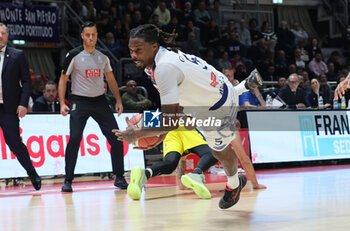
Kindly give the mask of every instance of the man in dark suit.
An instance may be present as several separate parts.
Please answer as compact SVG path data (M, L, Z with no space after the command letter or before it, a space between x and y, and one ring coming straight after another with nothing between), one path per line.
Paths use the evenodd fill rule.
M298 75L294 73L289 76L287 82L287 86L280 89L279 93L279 97L286 103L288 108L304 108L306 107L305 94L304 90L298 87L300 80Z
M5 140L10 149L16 156L18 160L27 172L35 189L38 190L41 188L41 179L38 175L31 161L28 150L21 140L19 125L19 118L26 116L28 102L31 92L31 83L28 63L25 58L23 51L12 48L7 46L8 40L8 30L5 24L0 23L0 104L0 127L2 128Z
M57 96L58 92L57 89L57 85L56 83L52 81L48 81L44 86L43 95L41 96L34 102L33 109L34 112L60 112L60 105L58 99L57 101Z

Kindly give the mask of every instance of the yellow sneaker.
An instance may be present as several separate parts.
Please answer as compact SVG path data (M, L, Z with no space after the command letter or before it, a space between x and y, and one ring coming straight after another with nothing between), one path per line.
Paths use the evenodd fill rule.
M202 198L203 199L209 199L211 198L211 194L207 187L205 185L205 178L204 174L199 174L189 173L182 176L181 179L182 184L187 187L192 189L198 197Z
M145 174L145 170L140 167L134 167L131 172L130 177L130 182L127 188L127 193L130 198L135 200L139 200L141 196L142 190L147 181L147 178Z

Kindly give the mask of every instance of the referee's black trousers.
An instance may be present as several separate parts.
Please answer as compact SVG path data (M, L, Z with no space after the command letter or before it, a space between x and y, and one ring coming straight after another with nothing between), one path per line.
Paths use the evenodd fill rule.
M66 180L73 180L74 176L74 172L83 131L87 121L90 116L97 122L102 132L111 146L111 157L113 173L117 176L123 176L124 172L123 147L123 143L117 140L117 137L112 133L112 129L119 129L117 123L104 95L96 97L87 97L72 95L70 118L70 136L65 153L65 164Z

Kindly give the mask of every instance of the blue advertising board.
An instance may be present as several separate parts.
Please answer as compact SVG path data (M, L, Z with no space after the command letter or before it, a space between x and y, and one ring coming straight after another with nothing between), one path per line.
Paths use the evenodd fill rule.
M23 40L31 42L51 42L55 43L59 42L58 23L58 11L56 7L49 6L45 6L33 5L25 8L23 4L15 3L0 3L0 22L4 23L7 26L9 34L9 40Z

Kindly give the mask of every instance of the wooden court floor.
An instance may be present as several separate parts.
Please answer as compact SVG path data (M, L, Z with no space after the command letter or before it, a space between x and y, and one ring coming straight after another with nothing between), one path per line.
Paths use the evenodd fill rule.
M73 184L74 193L60 193L61 184L45 184L40 192L33 191L31 187L0 187L0 231L36 231L47 230L51 231L80 230L102 231L113 230L141 230L164 231L206 230L271 231L301 231L305 230L344 231L350 230L350 166L347 165L256 171L259 182L269 187L265 190L253 191L249 182L242 192L240 201L232 208L225 210L218 209L218 203L224 187L224 177L208 176L209 181L208 186L212 193L213 198L208 200L198 199L190 190L180 191L174 186L175 176L155 177L144 192L140 201L133 201L126 196L126 191L112 187L112 181L97 181Z

